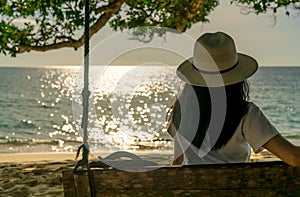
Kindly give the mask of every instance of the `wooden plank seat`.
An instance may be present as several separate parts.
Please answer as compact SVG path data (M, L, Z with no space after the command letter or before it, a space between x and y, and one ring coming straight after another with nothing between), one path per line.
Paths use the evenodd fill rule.
M277 196L290 196L295 197L300 196L300 168L291 167L280 161L266 162L227 164L199 165L195 166L169 167L156 168L152 170L137 172L133 172L115 169L105 169L103 167L92 166L90 172L94 191L93 192L94 196L182 196ZM66 197L75 196L81 197L84 196L91 196L88 172L85 170L74 172L71 170L63 171L63 177L64 193Z

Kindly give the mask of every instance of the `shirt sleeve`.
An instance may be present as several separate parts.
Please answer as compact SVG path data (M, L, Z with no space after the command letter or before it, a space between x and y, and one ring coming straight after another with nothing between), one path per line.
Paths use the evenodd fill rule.
M278 130L274 127L266 117L262 111L254 104L249 102L248 111L244 121L242 130L245 138L252 148L255 153L257 153L263 150L263 145L270 140L270 139L279 134Z

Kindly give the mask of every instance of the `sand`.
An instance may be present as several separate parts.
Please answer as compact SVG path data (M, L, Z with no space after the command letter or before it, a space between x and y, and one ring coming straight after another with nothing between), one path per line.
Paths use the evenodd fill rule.
M0 196L4 196L8 197L11 196L18 197L41 196L46 196L44 197L53 196L63 196L62 177L61 175L63 170L70 168L71 169L73 168L76 162L74 159L75 157L75 153L27 153L17 154L0 154L0 175Z
M26 153L0 154L0 196L27 197L35 196L52 197L58 197L63 196L62 171L68 169L73 169L76 162L74 158L76 154L73 151L68 153ZM252 155L252 161L261 161L276 160L272 154L264 150L261 154L256 155ZM153 159L157 159L157 155ZM91 161L95 159L91 157Z

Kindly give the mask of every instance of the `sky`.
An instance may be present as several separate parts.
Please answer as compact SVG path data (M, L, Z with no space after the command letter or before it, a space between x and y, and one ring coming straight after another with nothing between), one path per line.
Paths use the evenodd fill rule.
M268 13L259 15L252 14L243 14L239 7L228 3L228 0L223 0L209 16L210 23L202 23L194 24L191 29L186 31L185 35L195 39L204 33L211 32L222 31L229 34L234 38L238 52L247 54L255 58L258 62L260 66L300 66L300 41L299 37L300 29L300 18L295 11L289 17L280 12L275 22L272 13ZM81 66L83 63L83 46L78 50L70 49L62 49L44 52L34 52L18 54L16 58L12 58L9 56L0 55L0 66L11 67L36 66ZM91 38L91 49L99 47L104 40L110 40L111 43L118 42L111 38L121 32L113 32L109 26L106 26ZM111 54L116 49L111 47ZM178 47L183 47L179 43ZM123 43L114 43L120 45ZM188 45L184 47L190 47Z

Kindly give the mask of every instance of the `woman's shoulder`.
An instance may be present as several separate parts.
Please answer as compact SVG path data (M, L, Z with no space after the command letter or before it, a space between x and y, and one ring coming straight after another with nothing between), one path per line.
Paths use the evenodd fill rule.
M262 117L260 116L264 113L263 112L259 106L252 102L248 102L247 109L247 111L245 115L247 119L254 117L259 118L257 117Z
M252 102L248 102L247 109L248 109L248 113L252 113L256 111L260 111L260 109L256 104Z
M246 116L245 118L251 122L256 121L256 123L261 122L270 124L269 123L269 121L265 115L263 111L259 106L252 102L249 102L247 108L248 108L247 111Z

